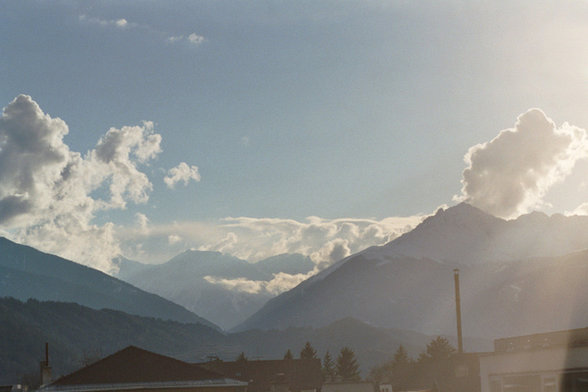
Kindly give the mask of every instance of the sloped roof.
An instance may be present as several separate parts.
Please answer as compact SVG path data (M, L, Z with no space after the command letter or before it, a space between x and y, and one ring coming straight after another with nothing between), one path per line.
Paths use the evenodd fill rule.
M194 381L221 379L225 378L222 374L169 357L151 352L134 346L130 346L51 383L49 387L103 384L157 383L163 382Z
M207 363L199 364L197 366L203 366L231 378L249 382L248 392L261 392L270 390L271 385L280 384L288 384L289 390L294 392L302 390L321 388L322 380L321 363L319 359L293 359L291 360L254 360L227 362L221 361L212 361Z

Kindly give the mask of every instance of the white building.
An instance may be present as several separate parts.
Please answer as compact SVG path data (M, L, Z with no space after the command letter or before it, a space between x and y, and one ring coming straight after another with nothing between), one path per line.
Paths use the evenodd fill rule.
M495 340L495 352L480 356L480 370L481 392L581 392L588 391L588 328L579 329L501 339Z

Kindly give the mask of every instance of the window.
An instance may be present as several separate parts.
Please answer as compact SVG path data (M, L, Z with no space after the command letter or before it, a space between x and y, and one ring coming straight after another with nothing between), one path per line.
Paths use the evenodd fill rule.
M555 376L550 376L548 377L544 377L543 380L543 392L557 392L557 381Z
M502 392L501 381L497 379L495 380L491 380L490 383L490 392Z

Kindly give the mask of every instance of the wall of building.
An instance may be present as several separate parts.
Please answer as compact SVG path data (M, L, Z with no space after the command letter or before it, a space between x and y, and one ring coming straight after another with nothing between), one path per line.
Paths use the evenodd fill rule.
M588 390L588 347L579 347L569 348L564 346L529 350L487 354L480 357L480 368L481 392L576 392ZM586 385L582 385L585 379Z

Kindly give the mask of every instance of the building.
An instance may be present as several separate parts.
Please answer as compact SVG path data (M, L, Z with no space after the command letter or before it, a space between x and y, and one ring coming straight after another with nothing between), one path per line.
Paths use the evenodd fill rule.
M199 365L222 374L227 377L249 382L247 392L317 392L321 390L322 382L322 378L321 363L319 359L286 359L282 360L245 360L229 362L215 360Z
M40 392L107 392L112 391L157 392L171 391L178 392L246 392L248 383L228 378L216 372L169 357L144 350L133 346L128 347L40 388Z
M388 383L382 383L378 385L378 388L379 392L394 392L393 389L392 384Z
M323 384L321 392L375 392L375 386L370 382L362 382L358 381L354 382L351 381L347 382L342 381L340 382L330 382Z
M588 391L588 328L583 328L547 333L543 333L495 340L495 352L480 356L480 362L481 392L573 392Z

